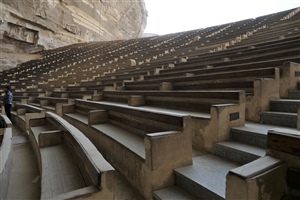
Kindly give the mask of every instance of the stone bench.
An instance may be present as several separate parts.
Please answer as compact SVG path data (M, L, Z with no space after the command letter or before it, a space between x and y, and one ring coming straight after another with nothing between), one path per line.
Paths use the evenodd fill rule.
M122 91L104 91L100 94L93 97L96 99L102 101L110 101L115 102L126 103L130 106L152 106L165 108L169 108L181 110L189 110L197 112L201 112L210 113L210 109L212 105L221 104L242 104L245 100L245 95L243 91L233 90L224 91L222 90L208 90L186 91L128 91L124 90Z
M209 54L199 54L198 58L190 59L185 63L175 64L176 68L195 67L200 64L206 64L215 66L225 64L229 65L233 65L253 62L253 60L258 61L262 61L288 57L296 57L299 50L295 43L293 44L286 44L286 46L278 45L279 46L273 45L275 46L262 47L256 46L253 48L244 49L236 48L230 50L226 50L218 52L219 51Z
M7 195L10 176L12 167L13 158L12 133L12 125L9 119L5 115L1 115L4 119L6 121L7 127L5 128L0 128L0 161L1 159L0 166L0 194L0 198L2 199L6 199L6 195Z
M253 80L257 78L274 78L275 68L265 68L263 69L257 69L241 70L233 71L218 73L219 72L213 73L206 73L197 75L193 75L186 77L176 76L168 78L161 80L149 80L134 82L130 82L125 84L126 89L131 90L152 90L153 86L158 91L162 82L168 82L172 83L171 90L193 90L200 89L206 83L216 83L228 82L228 80L234 81L235 80L240 81L240 82Z
M199 63L194 67L178 67L178 66L172 69L169 69L161 70L160 73L154 76L145 76L144 79L146 80L165 79L166 77L185 76L188 74L199 75L199 74L212 73L219 73L233 71L239 70L256 69L271 67L276 67L281 68L283 63L287 61L294 60L300 60L298 57L293 58L295 59L289 58L290 59L286 58L277 59L269 61L262 61L256 62L258 61L248 63L238 64L234 64L234 65L226 63L222 63L221 65L216 65L214 64L209 67L208 68L206 64Z
M101 95L94 96L94 100L105 103L110 102L116 102L123 105L127 105L132 108L132 106L151 111L162 111L170 113L190 115L195 126L200 128L195 128L193 136L193 145L197 148L205 149L210 152L214 143L219 140L222 141L228 137L230 127L243 125L245 121L245 95L244 91L103 91Z
M69 105L62 105L63 116L68 122L72 124L84 133L113 165L117 167L120 172L126 176L129 181L144 197L149 198L152 196L152 190L156 188L161 188L174 183L174 178L172 174L174 168L191 164L192 160L192 143L189 123L190 117L183 115L147 110L114 104L80 100L75 100L75 104Z
M46 97L45 97L36 97L33 99L29 99L27 102L28 104L40 107L46 110L50 111L54 111L59 112L57 108L57 104L65 104L69 103L69 99L65 98Z
M45 118L30 120L30 130L29 137L38 161L41 175L41 199L72 199L76 198L85 199L114 199L114 168L107 162L96 148L83 133L54 113L47 112Z
M75 91L76 90L72 91L55 91L51 92L51 97L62 98L70 98L77 99L75 98L84 99L91 99L92 97L95 93L95 91L93 90L81 90Z
M271 99L279 99L279 76L280 72L278 68L266 68L264 69L244 70L238 71L218 73L196 75L188 77L180 77L166 78L163 83L162 80L154 80L134 82L125 84L125 88L129 90L174 90L172 91L181 90L199 90L203 89L216 90L220 89L227 90L245 90L248 94L246 101L246 119L259 122L260 118L259 112L268 109L269 101Z
M20 103L16 103L14 109L16 110L11 112L13 120L13 121L21 130L25 131L29 129L29 123L30 119L38 118L42 118L45 117L45 110L41 108L34 106L26 104Z

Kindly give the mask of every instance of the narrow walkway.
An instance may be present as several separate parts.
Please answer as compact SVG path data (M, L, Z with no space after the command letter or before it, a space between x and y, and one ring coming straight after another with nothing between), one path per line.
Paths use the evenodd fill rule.
M17 127L13 125L13 136L12 140L13 142L13 162L10 180L9 181L9 186L8 190L7 199L11 200L12 199L40 199L40 183L38 178L39 174L38 164L34 152L26 134L23 134L21 130Z
M33 150L30 142L27 135L22 133L22 131L17 127L13 125L13 162L7 197L5 198L8 200L22 200L29 199L31 200L36 199L40 199L40 182L38 164ZM126 199L135 200L141 200L143 199L139 194L128 182L125 177L116 170L115 185L115 200L122 200Z

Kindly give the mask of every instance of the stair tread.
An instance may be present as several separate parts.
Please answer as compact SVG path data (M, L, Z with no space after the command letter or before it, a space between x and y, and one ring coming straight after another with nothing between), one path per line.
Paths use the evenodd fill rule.
M250 133L256 134L267 135L269 129L280 128L285 128L285 127L274 125L263 124L257 123L247 122L246 121L245 126L236 127L232 127L231 129Z
M269 101L272 103L299 103L300 105L300 100L296 99L281 99L277 100Z
M167 200L192 200L196 199L187 192L178 186L170 186L172 187L163 188L165 189L158 190L154 192L154 196L156 199Z
M246 152L255 155L260 156L260 157L265 155L265 149L263 148L258 147L247 144L242 143L234 141L227 141L223 142L217 143L217 145L221 145L226 147L229 148L244 152Z
M239 165L235 163L210 154L202 156L194 157L193 160L193 165L188 166L176 169L175 170L176 175L183 176L189 179L195 183L200 185L204 187L213 192L221 197L225 198L226 176L228 172L232 169L239 167Z
M262 114L275 115L290 116L297 116L297 113L293 113L283 112L269 111L264 111L260 113Z

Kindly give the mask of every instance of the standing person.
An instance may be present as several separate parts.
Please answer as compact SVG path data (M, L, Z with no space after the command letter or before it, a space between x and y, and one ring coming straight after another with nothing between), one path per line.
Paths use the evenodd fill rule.
M4 96L3 103L5 110L5 112L7 116L10 120L12 123L11 114L10 112L11 110L13 98L13 96L10 90L10 87L6 86L4 89L5 94Z

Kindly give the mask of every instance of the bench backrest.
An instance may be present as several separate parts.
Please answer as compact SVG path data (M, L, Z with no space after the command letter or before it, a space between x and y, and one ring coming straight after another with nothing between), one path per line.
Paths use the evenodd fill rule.
M95 185L101 188L101 173L114 170L114 168L107 162L96 148L86 136L76 128L70 124L62 118L55 114L47 111L46 115L47 119L47 123L51 124L64 132L63 137L66 145L72 154L84 178L87 185Z
M36 107L31 105L19 103L18 102L15 106L16 110L21 109L25 109L26 111L26 113L41 113L45 111L44 109Z
M75 104L76 109L81 109L85 112L95 110L105 110L108 115L108 122L112 123L116 125L129 130L143 137L145 134L166 131L183 131L183 115L175 115L156 112L151 112L148 110L146 111L141 108L137 108L100 102L88 101L76 99Z
M40 102L46 100L48 101L50 105L56 105L56 103L68 103L68 99L66 98L62 98L46 97L36 97L35 100L36 102Z
M129 103L129 99L138 97L143 99L145 105L149 105L158 107L171 108L182 110L186 110L203 111L210 112L211 105L220 104L226 104L230 103L239 104L244 102L245 100L243 91L236 90L228 91L218 91L220 90L212 91L206 91L201 91L103 91L103 100L108 101L120 102L125 103Z

